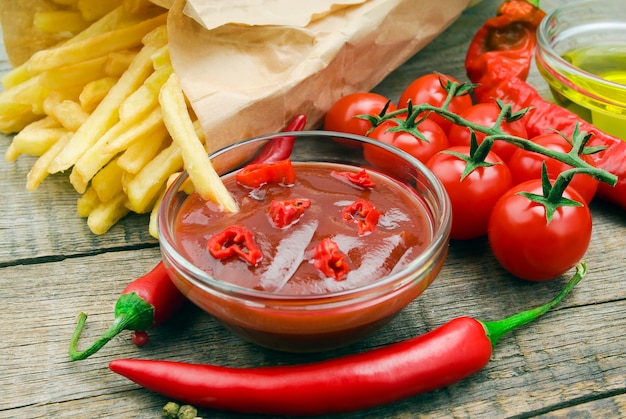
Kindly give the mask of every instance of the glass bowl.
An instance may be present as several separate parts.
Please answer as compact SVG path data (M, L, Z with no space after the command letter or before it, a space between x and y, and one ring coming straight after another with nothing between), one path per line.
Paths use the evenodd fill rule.
M626 140L626 36L626 3L614 0L579 0L566 2L544 18L537 31L536 63L539 71L548 83L557 102L609 134Z
M204 310L241 338L268 348L291 352L314 352L338 348L360 340L376 331L391 320L397 313L423 293L439 273L447 255L451 218L450 203L445 190L438 180L422 163L403 151L360 136L323 131L303 131L258 137L234 144L212 154L211 159L217 172L223 179L242 168L265 146L277 136L294 135L295 144L291 159L295 166L301 162L346 165L360 172L364 166L368 172L387 179L418 204L408 219L412 226L406 230L417 230L417 217L424 222L424 248L373 282L358 284L352 288L313 293L281 293L238 285L215 278L191 259L181 244L177 228L181 208L189 198L187 174L183 173L167 190L159 210L158 232L163 261L174 283L188 299ZM206 248L197 250L210 257ZM244 206L240 204L240 211L245 211ZM364 154L370 156L366 161Z

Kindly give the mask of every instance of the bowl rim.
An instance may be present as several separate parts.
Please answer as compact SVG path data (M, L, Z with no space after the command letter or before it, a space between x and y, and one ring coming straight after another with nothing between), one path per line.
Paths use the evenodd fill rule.
M429 266L426 262L436 256L443 248L448 246L452 215L450 199L442 183L426 165L405 151L370 138L358 135L324 130L304 130L300 131L283 132L261 135L238 141L213 152L208 156L212 159L242 145L266 141L279 136L293 136L301 138L312 137L337 137L351 139L381 147L407 161L425 178L442 214L438 222L433 217L431 204L425 201L424 205L432 218L432 240L419 255L408 263L401 269L375 281L349 289L320 294L299 295L289 294L280 294L248 288L217 279L195 265L179 252L173 244L173 236L170 232L167 216L169 203L182 184L188 177L188 173L184 170L167 189L159 206L157 225L158 239L164 258L169 258L191 275L185 275L185 279L204 290L216 291L247 300L267 301L288 301L292 303L298 301L324 303L329 300L344 300L349 297L352 302L357 294L366 298L370 293L380 289L388 289L389 285L396 284L392 289L396 289L414 280L410 273L422 271L424 267ZM422 282L428 275L422 275Z
M581 69L562 58L562 56L555 51L550 40L551 26L553 21L558 19L561 14L583 6L597 6L603 0L573 0L559 6L547 14L540 23L536 31L537 47L535 52L536 58L547 70L556 74L559 80L570 88L603 103L622 108L623 104L617 103L604 96L599 96L575 84L570 81L571 75L577 76L583 79L589 80L612 89L625 89L626 85L608 80ZM558 66L546 65L546 57ZM615 6L615 3L608 0L604 0ZM567 71L568 75L564 75L563 68Z

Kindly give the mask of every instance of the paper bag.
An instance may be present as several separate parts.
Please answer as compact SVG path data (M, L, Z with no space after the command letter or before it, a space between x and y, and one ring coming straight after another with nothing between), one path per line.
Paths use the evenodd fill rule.
M346 2L328 2L326 10L300 11L302 2L291 0L263 0L263 4L275 3L270 12L260 13L258 1L203 2L199 0L176 0L169 13L168 27L171 59L187 96L205 131L208 151L213 151L246 138L279 131L291 117L299 113L307 114L309 128L318 127L323 115L337 99L352 92L370 90L451 24L469 4L470 0L448 0L445 5L427 0L369 0ZM238 5L220 13L219 4ZM284 17L295 16L290 25Z

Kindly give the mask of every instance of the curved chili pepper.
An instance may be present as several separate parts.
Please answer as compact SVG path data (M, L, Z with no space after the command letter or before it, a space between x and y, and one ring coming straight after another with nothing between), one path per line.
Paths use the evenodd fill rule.
M267 163L271 163L289 158L293 149L295 141L295 137L291 136L278 136L280 137L275 137L264 147L256 158L250 162L250 164ZM306 125L307 119L306 115L302 114L298 114L293 118L283 130L287 132L298 131L302 131Z
M371 189L376 187L375 183L371 179L369 175L365 169L360 170L362 171L356 173L348 171L332 171L330 175L338 179L344 180L353 185L365 189Z
M376 228L379 218L381 214L370 202L363 199L358 199L351 204L343 208L341 212L342 218L346 221L353 221L357 223L358 230L358 234L361 235L371 232Z
M265 163L249 164L244 167L235 174L236 181L241 185L253 189L269 183L276 183L284 185L294 185L296 178L296 174L290 159L286 159L270 163Z
M211 255L218 259L227 258L233 256L238 256L249 264L254 266L262 259L263 255L253 238L251 231L244 227L239 225L231 226L214 235L208 240L207 247Z
M586 145L590 147L603 147L602 151L590 155L593 165L617 176L617 184L613 186L600 182L596 196L606 201L614 203L626 209L626 142L602 131L569 110L546 100L529 84L525 81L531 64L536 41L535 33L538 25L545 14L533 3L521 0L513 0L504 2L496 17L487 20L472 40L466 57L465 64L468 76L472 82L477 83L474 93L478 102L487 102L497 98L517 108L531 108L522 120L530 138L556 129L569 137L573 134L577 124L579 130L594 134ZM488 43L489 39L498 41ZM504 33L509 36L498 36Z
M310 207L312 201L302 198L304 199L298 199L278 201L272 200L269 207L268 214L273 224L278 228L282 229L291 226L301 218L305 209Z
M342 253L337 244L330 238L324 238L316 247L313 256L314 265L326 278L332 278L338 281L344 280L350 270L349 266L345 261L346 255Z
M536 319L561 301L586 274L586 265L582 263L576 266L576 272L560 293L545 305L525 311L499 321L485 322L469 317L456 318L434 330L418 337L367 352L304 365L236 369L220 366L147 360L121 359L112 361L109 366L112 371L122 375L142 386L170 398L198 406L249 413L260 413L274 415L312 415L356 411L393 402L450 385L480 371L489 362L493 348L502 336L514 329Z
M150 272L131 282L122 292L115 306L114 312L115 316L114 322L106 332L88 348L83 351L77 350L77 344L87 318L86 313L80 313L76 328L71 339L69 354L71 360L82 360L92 355L123 330L130 330L142 332L159 325L169 318L183 305L186 300L184 296L176 287L171 280L162 262L159 262ZM145 335L140 334L136 340L141 344L145 344Z

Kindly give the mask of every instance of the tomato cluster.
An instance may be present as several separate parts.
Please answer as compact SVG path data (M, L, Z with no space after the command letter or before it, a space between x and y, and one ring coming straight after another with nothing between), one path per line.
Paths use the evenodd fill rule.
M326 114L324 129L364 135L394 146L412 155L428 167L442 183L450 197L453 220L451 234L452 240L466 240L487 236L495 258L507 271L520 278L533 281L548 280L564 274L582 258L589 245L592 230L591 215L588 206L598 186L597 180L586 174L574 174L562 191L556 184L557 176L573 167L558 159L520 147L516 141L507 141L505 137L522 139L562 154L572 153L573 141L553 131L530 139L525 127L523 110L515 113L499 100L483 103L474 103L470 94L471 88L448 75L433 73L419 77L406 88L396 104L383 96L373 93L358 93L344 96ZM365 147L363 156L370 162L386 158ZM590 164L589 158L581 153L579 157ZM425 110L423 104L432 106Z

